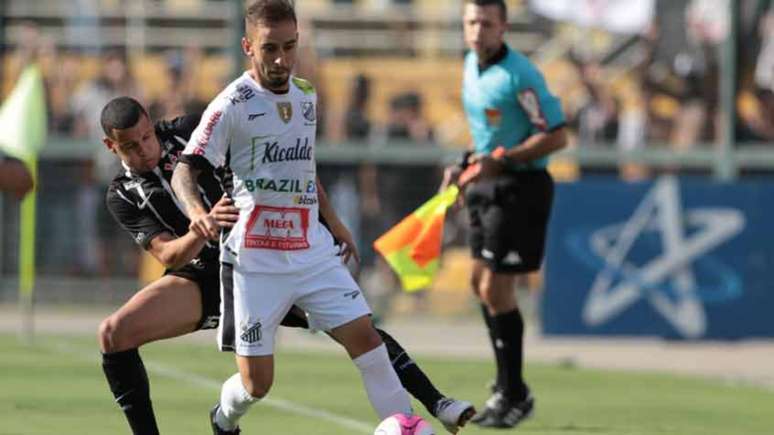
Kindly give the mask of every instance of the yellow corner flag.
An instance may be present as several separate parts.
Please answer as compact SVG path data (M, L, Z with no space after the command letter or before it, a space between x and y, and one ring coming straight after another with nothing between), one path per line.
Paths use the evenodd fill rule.
M25 162L37 187L37 155L46 143L47 129L47 118L42 74L36 65L29 65L23 72L11 93L0 108L0 150ZM36 187L21 203L20 219L19 278L20 305L29 315L24 317L27 324L24 328L27 338L31 338L32 330L31 315L35 273Z
M429 286L437 270L441 251L444 221L446 211L455 201L459 193L458 186L451 186L443 192L436 195L374 242L374 249L383 256L399 277L405 291L416 291Z

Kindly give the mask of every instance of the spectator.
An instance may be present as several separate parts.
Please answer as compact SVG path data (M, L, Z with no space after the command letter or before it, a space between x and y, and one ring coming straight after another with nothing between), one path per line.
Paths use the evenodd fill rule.
M370 79L363 74L358 74L353 81L349 104L346 110L344 122L345 133L348 140L363 140L368 138L371 132L371 124L367 114L367 106L370 95Z
M759 30L762 45L756 61L755 78L755 82L758 87L774 91L774 7L770 6L768 10L760 21Z
M424 118L422 112L422 103L421 96L414 92L409 92L393 97L390 102L390 110L386 134L388 140L407 140L419 143L427 143L433 141L433 133L429 124Z
M759 142L770 142L774 141L774 90L759 88L753 94L742 99L737 126L737 139L740 141Z
M189 114L203 113L206 107L206 102L199 100L194 93L195 84L193 78L194 66L201 61L200 51L196 47L191 47L183 52L176 50L168 52L165 57L166 74L169 82L165 92L149 105L149 113L152 119L169 119Z
M586 101L576 113L568 120L568 124L573 125L577 132L580 145L610 144L616 140L618 133L618 119L619 105L617 100L604 83L603 71L601 66L596 62L582 63L575 61L574 63L579 73L582 83L587 95Z

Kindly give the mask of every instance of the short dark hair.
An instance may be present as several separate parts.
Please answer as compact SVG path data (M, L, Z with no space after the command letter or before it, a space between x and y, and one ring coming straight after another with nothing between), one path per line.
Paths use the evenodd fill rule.
M123 96L112 99L104 107L101 113L100 122L104 132L107 136L112 138L113 130L115 129L120 130L130 128L136 125L140 119L141 114L148 117L147 110L136 100L127 96Z
M508 14L507 13L507 6L504 0L465 0L465 3L470 3L479 6L488 6L493 5L497 6L500 12L503 21L507 21Z
M274 24L290 20L297 24L296 12L295 14L294 3L290 0L247 0L245 7L245 25L248 30L255 27L260 23Z

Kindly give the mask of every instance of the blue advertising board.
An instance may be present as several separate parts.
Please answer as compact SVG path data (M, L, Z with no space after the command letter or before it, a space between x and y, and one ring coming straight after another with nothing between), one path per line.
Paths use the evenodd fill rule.
M774 337L774 180L722 183L702 178L678 178L667 176L650 182L628 183L611 178L599 178L557 185L546 253L546 286L541 308L543 332L547 334L657 336L680 339L732 339L754 337Z

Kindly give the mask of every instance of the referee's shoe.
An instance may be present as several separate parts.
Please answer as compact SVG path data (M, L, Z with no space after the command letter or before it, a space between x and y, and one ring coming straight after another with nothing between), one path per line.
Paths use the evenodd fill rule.
M471 422L482 427L497 428L513 428L532 414L534 406L534 399L529 390L527 390L526 397L520 401L510 399L500 391L495 391L493 395L487 401L484 410L473 418Z

